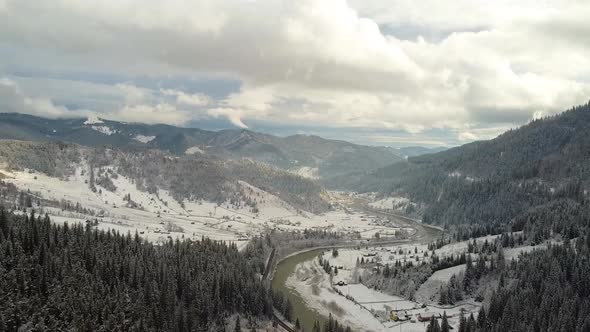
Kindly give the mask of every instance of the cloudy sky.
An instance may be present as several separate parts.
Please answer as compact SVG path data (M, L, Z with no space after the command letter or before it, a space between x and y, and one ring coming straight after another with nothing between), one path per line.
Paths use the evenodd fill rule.
M108 119L171 124L212 129L240 127L282 135L306 133L350 140L358 143L395 146L422 145L430 146L453 145L489 138L537 117L553 114L590 100L590 1L582 0L346 0L82 0L0 0L0 112L20 112L52 117L85 116L95 114Z

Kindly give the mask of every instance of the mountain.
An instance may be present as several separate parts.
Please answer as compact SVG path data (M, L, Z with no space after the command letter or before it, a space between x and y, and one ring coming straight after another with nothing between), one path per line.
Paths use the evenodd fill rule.
M439 224L506 224L528 209L558 199L570 199L581 202L588 194L587 190L590 182L590 104L577 107L558 115L536 120L517 129L511 130L491 140L475 142L441 152L410 158L405 162L398 163L382 168L363 177L355 186L362 191L376 191L386 195L401 195L428 206L424 214L424 221Z
M140 192L155 194L162 191L169 193L170 197L182 205L185 201L196 202L202 201L237 205L241 207L248 206L256 210L261 195L256 191L263 191L273 195L295 208L316 213L327 211L329 207L323 187L313 181L256 161L248 160L228 160L201 154L177 156L167 152L158 150L129 151L115 148L97 147L84 147L71 143L0 140L0 167L8 171L22 171L27 170L39 172L53 178L86 183L86 187L96 193L98 187L111 192L117 192L116 180L121 177Z
M95 118L83 119L47 119L24 114L0 113L0 139L12 139L34 141L44 141L59 140L87 146L108 146L133 150L159 149L179 155L199 153L217 156L231 159L248 158L262 162L309 177L325 179L354 172L365 173L404 159L399 154L384 147L375 147L358 145L343 141L324 139L317 136L298 135L286 137L279 137L243 129L233 130L210 131L194 128L184 128L166 125L149 125L137 123L126 123Z
M413 146L409 146L407 147L395 148L394 153L406 158L435 153L443 151L449 149L446 147L436 147L428 148L430 147Z

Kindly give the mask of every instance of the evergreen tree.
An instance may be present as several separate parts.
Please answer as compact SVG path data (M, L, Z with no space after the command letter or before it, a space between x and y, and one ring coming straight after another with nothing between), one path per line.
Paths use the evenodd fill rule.
M312 332L321 332L321 329L320 324L318 320L315 320L313 326Z
M482 306L479 311L477 319L477 327L481 329L485 328L487 323L486 313L484 308Z
M441 332L440 326L437 319L434 317L433 316L428 325L426 331L429 332Z
M441 332L449 332L450 328L447 317L446 312L445 310L443 313L443 315L440 328L441 330Z

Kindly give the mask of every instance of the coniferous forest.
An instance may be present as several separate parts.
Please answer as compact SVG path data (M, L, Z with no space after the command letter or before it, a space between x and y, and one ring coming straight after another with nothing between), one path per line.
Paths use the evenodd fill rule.
M94 230L78 225L70 226L51 223L48 217L15 215L0 209L0 331L189 331L224 330L230 316L236 313L253 318L271 317L272 309L272 297L260 278L264 266L253 249L240 253L234 246L205 239L201 241L172 241L160 246L149 244L137 236Z
M522 255L518 263L514 261L501 272L497 289L493 293L488 307L480 310L476 318L472 315L461 317L458 332L490 331L494 332L543 331L590 331L590 268L590 236L584 236L573 242L567 242L563 245L555 245L546 250L540 250ZM426 329L433 332L449 331L448 325L433 320Z

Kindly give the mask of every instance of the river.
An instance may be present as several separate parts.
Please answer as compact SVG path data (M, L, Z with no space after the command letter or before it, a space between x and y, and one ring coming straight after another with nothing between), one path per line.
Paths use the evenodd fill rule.
M282 260L277 264L272 281L272 286L273 290L282 292L290 301L293 306L293 318L298 318L304 331L312 332L314 321L319 320L321 327L328 318L320 314L315 310L308 307L305 301L298 292L286 286L286 281L289 276L294 273L297 264L313 259L327 248L320 249L314 249L290 256ZM403 223L416 229L416 233L408 240L411 242L430 242L440 236L441 231L437 229L408 219L382 212L364 210L374 215L379 215L389 217L397 217L398 221ZM346 247L351 245L342 246L335 247ZM399 241L391 241L392 243ZM377 243L372 244L377 246Z

